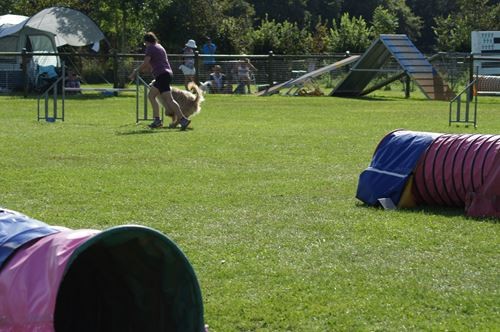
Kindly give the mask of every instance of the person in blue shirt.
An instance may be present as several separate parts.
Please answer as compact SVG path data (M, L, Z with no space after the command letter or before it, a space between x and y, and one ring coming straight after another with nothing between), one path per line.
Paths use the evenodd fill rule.
M211 38L207 36L205 39L206 41L204 45L202 46L201 53L205 55L214 55L216 52L217 47L216 46L211 40ZM207 57L203 57L203 62L205 66L208 70L213 67L213 66L216 62L215 57L211 56L205 56Z

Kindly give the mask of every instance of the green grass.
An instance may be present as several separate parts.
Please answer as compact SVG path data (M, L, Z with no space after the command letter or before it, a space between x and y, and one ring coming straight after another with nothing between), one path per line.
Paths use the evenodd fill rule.
M184 251L196 271L203 293L206 323L215 331L393 331L409 330L492 331L500 327L499 260L499 224L494 220L467 219L458 209L424 207L414 210L385 211L364 206L354 198L359 174L368 166L375 147L386 133L397 128L420 131L495 134L500 133L500 99L480 98L477 129L448 125L448 103L424 100L418 93L405 101L402 92L379 92L366 99L347 99L323 97L299 97L207 96L201 114L194 118L191 131L148 130L144 123L135 125L135 101L134 97L74 98L66 103L66 122L36 122L36 99L0 96L0 206L19 211L52 225L63 225L74 229L87 228L105 229L112 226L132 223L150 226L166 234Z

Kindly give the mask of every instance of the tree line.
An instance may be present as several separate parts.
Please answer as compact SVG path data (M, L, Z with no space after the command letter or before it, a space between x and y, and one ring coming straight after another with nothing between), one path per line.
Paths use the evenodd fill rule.
M202 44L205 36L210 36L218 48L218 54L265 54L272 50L276 54L323 54L349 51L353 53L363 52L378 35L384 33L404 33L424 52L446 51L469 52L471 30L500 30L500 0L369 0L359 1L337 0L181 0L66 0L60 1L38 0L0 0L1 15L9 13L30 16L45 8L53 6L65 6L82 11L96 22L103 31L109 42L108 46L121 52L132 52L141 50L143 32L150 31L155 32L169 53L178 53L189 38Z

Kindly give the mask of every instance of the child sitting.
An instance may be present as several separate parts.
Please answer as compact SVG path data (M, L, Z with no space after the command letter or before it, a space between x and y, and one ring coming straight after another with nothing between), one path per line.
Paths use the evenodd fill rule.
M65 87L68 88L73 88L80 89L80 80L78 76L76 75L74 71L70 71L69 70L68 75L65 80ZM74 90L72 91L67 92L69 93L81 93L81 91L79 90Z
M226 75L223 73L220 65L215 65L213 68L213 72L211 73L209 77L210 85L210 93L231 93L232 91L232 86L226 82Z

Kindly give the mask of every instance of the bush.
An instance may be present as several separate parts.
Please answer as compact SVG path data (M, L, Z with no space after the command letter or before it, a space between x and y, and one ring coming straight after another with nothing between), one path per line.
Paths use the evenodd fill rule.
M349 13L344 13L341 18L339 24L337 24L336 20L333 20L332 28L330 29L329 52L342 52L349 51L355 53L360 53L364 52L371 42L371 28L368 28L365 20L361 16L358 18L354 17L351 19Z
M300 29L297 24L286 21L279 23L273 20L269 21L266 16L266 19L262 21L260 27L255 30L252 35L253 45L254 49L253 52L257 54L264 54L272 51L277 54L310 54L312 42L312 37L310 33L304 29Z

